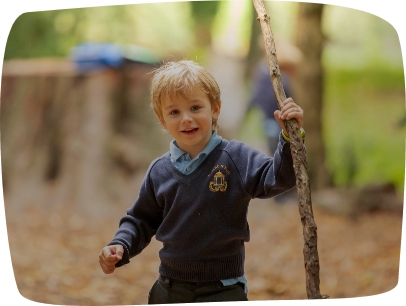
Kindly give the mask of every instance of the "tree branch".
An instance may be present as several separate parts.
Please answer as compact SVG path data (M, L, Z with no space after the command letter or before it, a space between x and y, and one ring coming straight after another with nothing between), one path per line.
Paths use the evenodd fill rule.
M299 205L299 212L303 228L304 243L304 247L303 251L306 276L306 287L308 299L322 299L329 296L320 294L319 285L319 260L317 248L317 227L313 215L311 199L310 184L304 146L296 120L284 121L290 140L290 144L296 178L297 189ZM257 19L260 23L263 35L270 73L271 80L279 109L281 109L282 102L286 99L276 53L275 43L270 25L270 18L266 12L264 4L262 0L252 0L258 15Z

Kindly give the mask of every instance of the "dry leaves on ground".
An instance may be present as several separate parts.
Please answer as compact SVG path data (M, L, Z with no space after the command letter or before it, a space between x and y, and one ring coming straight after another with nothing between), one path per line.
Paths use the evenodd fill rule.
M8 233L14 272L19 291L26 298L34 301L52 304L101 305L114 304L146 304L149 290L157 276L159 263L158 254L160 243L154 240L140 255L132 259L130 264L118 269L112 275L104 275L98 264L98 254L105 244L110 241L118 225L118 221L128 205L117 205L109 210L94 206L93 211L79 213L67 207L57 209L50 207L45 208L34 204L8 206L5 199ZM356 297L383 293L394 288L398 280L402 215L380 211L361 215L358 219L329 214L314 206L315 219L318 229L318 249L320 261L320 289L322 294L327 294L332 298ZM302 251L303 245L302 227L296 203L277 204L271 200L255 200L250 204L249 217L251 240L246 246L246 274L249 284L249 300L261 300L306 299L305 276Z

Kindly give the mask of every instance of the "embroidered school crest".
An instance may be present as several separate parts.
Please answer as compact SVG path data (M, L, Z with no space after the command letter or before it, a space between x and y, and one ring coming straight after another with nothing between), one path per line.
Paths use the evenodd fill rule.
M209 189L213 192L217 192L221 191L222 192L226 191L227 187L226 175L230 174L230 172L225 165L216 165L212 170L209 176L213 175L213 179L210 181L209 185ZM216 170L218 171L216 173L215 169Z
M211 191L216 192L220 191L223 192L227 189L227 183L224 178L225 177L223 173L220 171L218 171L214 176L214 180L209 183L209 187Z

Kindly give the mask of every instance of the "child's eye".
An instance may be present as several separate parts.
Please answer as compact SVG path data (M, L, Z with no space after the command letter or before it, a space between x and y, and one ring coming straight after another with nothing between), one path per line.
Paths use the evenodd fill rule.
M197 106L192 106L191 110L194 111L196 111L200 109L202 107L195 105Z
M172 110L170 113L170 115L175 115L179 114L179 111L177 110Z

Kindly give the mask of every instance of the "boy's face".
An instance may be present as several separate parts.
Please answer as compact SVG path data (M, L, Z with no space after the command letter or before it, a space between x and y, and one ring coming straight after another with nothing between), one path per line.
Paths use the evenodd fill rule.
M188 98L174 94L170 98L166 97L162 102L162 114L161 123L175 139L180 149L188 153L192 159L205 148L212 134L212 123L213 119L217 120L220 113L220 103L216 102L212 107L207 94L195 88L191 93Z

